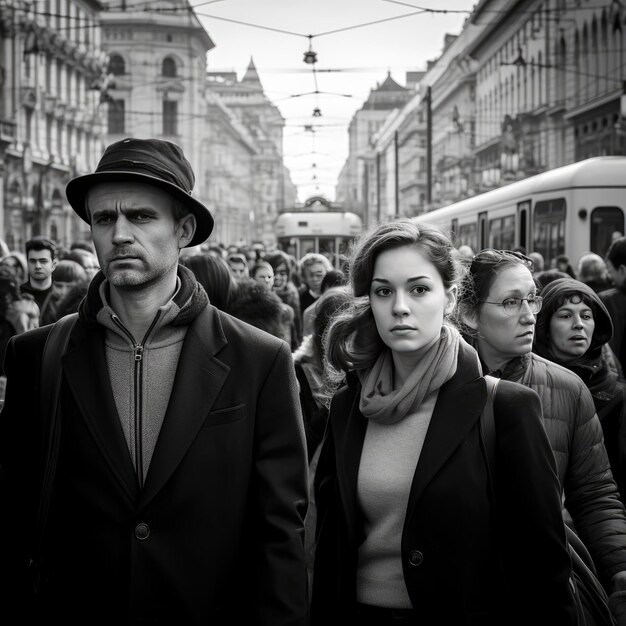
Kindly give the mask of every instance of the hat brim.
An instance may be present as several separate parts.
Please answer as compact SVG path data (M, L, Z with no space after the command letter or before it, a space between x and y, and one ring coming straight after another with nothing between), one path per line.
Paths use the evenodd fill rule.
M176 185L156 177L134 171L110 171L93 173L77 177L69 181L66 186L66 196L71 207L80 218L87 223L91 223L89 219L86 207L86 198L90 189L97 184L112 182L136 181L151 184L167 191L174 197L185 205L196 218L196 228L193 238L186 247L199 245L207 240L214 228L214 220L208 208L192 196Z

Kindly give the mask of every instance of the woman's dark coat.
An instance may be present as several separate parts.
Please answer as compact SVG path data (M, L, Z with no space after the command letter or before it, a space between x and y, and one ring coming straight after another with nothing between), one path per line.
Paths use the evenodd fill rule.
M520 385L501 381L495 403L497 437L495 507L489 493L488 473L479 436L479 419L488 395L475 351L462 341L456 374L441 387L413 480L401 543L402 562L406 586L420 626L447 624L484 626L528 624L556 626L575 623L575 614L569 590L570 561L565 544L559 485L551 449L542 425L540 403L536 393ZM330 408L329 425L316 473L316 498L318 510L317 542L312 601L312 624L327 624L332 619L344 625L359 623L353 615L358 548L362 541L360 513L357 501L357 477L367 421L359 411L359 384L353 382L336 393Z

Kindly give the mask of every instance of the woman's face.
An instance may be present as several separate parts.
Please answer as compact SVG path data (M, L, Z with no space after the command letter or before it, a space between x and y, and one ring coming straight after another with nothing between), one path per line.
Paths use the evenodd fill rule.
M456 286L446 290L437 268L418 250L412 246L405 246L381 252L375 262L369 295L371 308L378 332L382 340L394 354L394 360L420 354L420 350L428 346L440 337L444 316L451 311L456 300Z
M554 312L550 320L549 329L549 338L551 350L555 357L561 361L568 361L583 355L590 347L595 327L595 322L592 309L582 300L576 303L579 298L575 297L568 300Z
M282 263L276 267L274 274L274 287L279 288L284 288L288 281L288 269L286 263Z
M533 342L536 319L527 302L523 301L518 311L510 314L499 304L508 298L527 298L536 294L536 286L529 269L522 265L514 265L500 271L491 286L485 301L481 304L477 318L470 323L478 332L477 347L482 358L492 369L499 367L515 357L531 352Z

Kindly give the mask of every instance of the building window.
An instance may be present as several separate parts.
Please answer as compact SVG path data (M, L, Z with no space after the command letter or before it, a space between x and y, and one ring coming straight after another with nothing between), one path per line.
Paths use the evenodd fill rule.
M177 102L165 100L163 103L163 135L177 135Z
M162 67L162 76L167 77L177 77L177 69L175 61L171 57L167 57L163 60Z
M120 99L121 100L114 100L109 103L108 112L108 134L121 134L125 133L125 101Z
M125 75L125 62L123 58L119 55L116 54L111 56L109 61L108 72L116 76Z

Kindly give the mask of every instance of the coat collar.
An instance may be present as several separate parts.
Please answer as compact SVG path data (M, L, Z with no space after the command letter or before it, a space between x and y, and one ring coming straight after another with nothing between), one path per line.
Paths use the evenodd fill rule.
M479 419L487 398L486 384L483 378L477 352L464 341L460 342L457 372L440 388L437 400L414 476L408 504L407 517L412 513L425 488L458 447ZM338 416L333 429L335 437L337 471L342 504L348 528L357 529L356 518L358 509L356 496L359 465L368 420L358 410L360 385L347 395L351 400L351 407L343 407L348 413L347 421L343 422L346 416Z
M182 459L199 431L228 375L230 368L218 359L217 355L227 342L217 309L209 304L191 323L183 344L171 396L143 490L139 493L135 473L120 422L112 392L105 354L103 332L101 327L87 327L83 324L77 324L72 334L68 349L62 361L65 377L83 418L95 442L126 495L134 502L138 496L140 505L146 505L165 483Z

